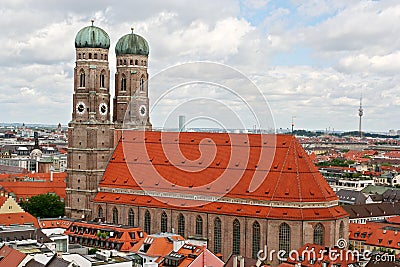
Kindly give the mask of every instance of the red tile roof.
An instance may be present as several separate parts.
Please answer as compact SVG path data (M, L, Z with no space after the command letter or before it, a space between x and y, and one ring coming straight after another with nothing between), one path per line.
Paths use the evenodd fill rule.
M0 267L9 267L18 266L23 260L26 256L25 254L19 251L9 247L7 245L3 245L0 249Z
M243 199L250 201L309 202L320 202L337 201L337 197L330 187L311 161L299 142L291 135L222 134L218 133L193 133L125 131L114 152L99 186L105 189L119 188L124 189L143 190L211 196L220 196ZM273 218L277 217L281 218L286 212L287 219L312 218L320 218L324 219L348 216L340 206L328 208L310 209L300 209L261 207L254 205L244 205L223 203L211 203L204 206L203 210L244 214L258 214ZM136 196L101 192L96 195L95 202L131 203ZM150 205L163 205L159 201L146 197L137 197L135 205L141 204ZM188 200L177 200L178 205L185 208L182 204ZM169 197L169 205L174 200Z
M0 224L9 226L11 224L19 224L21 225L31 223L37 228L39 227L38 221L37 220L34 216L27 212L18 212L16 213L12 213L0 214Z
M178 235L166 236L149 235L145 238L142 239L137 243L130 249L130 252L136 252L136 253L140 252L140 250L143 244L148 244L149 246L148 250L144 253L143 251L142 253L148 256L155 257L160 257L168 255L173 249L174 246L172 241L170 240L184 240L184 238Z
M43 229L56 228L62 228L66 229L70 227L71 226L73 222L72 220L64 219L50 219L52 218L46 219L46 218L44 219L39 219L39 227Z
M0 174L0 185L9 193L14 193L16 196L16 200L19 201L20 196L24 199L41 194L52 193L56 194L61 198L66 199L66 193L65 191L66 187L66 173L65 172L61 173L53 173L53 181L51 181L51 173L35 173L19 175L9 174Z
M106 249L115 249L119 251L127 252L132 249L132 245L133 246L143 238L146 238L147 234L141 229L136 227L129 227L106 224L93 223L89 222L73 222L64 234L68 235L70 238L73 237L81 238L86 241L95 240L103 241L107 242L111 246L111 244L117 245L115 247L106 247ZM108 238L104 239L97 236L98 231L101 232L113 233L113 236L110 235ZM70 244L75 242L70 239ZM89 245L94 247L96 245Z

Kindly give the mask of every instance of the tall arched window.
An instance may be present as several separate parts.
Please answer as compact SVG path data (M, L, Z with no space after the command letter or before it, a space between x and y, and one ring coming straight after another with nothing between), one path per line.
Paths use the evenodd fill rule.
M114 207L112 213L112 220L113 224L118 224L118 212L117 208Z
M89 53L89 59L92 59L92 55L93 54Z
M99 206L98 209L98 218L102 218L103 216L103 210L101 206Z
M196 218L196 225L195 232L196 236L201 237L203 234L203 221L201 216L199 214Z
M167 232L168 220L167 214L164 211L161 215L161 232Z
M100 76L100 86L101 88L105 88L105 77L104 73L101 73Z
M286 258L290 249L291 237L291 233L289 225L285 223L282 223L279 227L279 250L283 250L286 252L284 256Z
M214 253L221 253L222 237L221 234L221 220L217 217L214 221Z
M136 58L135 63L135 65L138 65L138 60Z
M178 217L178 234L182 236L183 238L185 235L185 219L183 215L181 214L179 214Z
M134 226L134 213L133 209L129 209L128 218L128 225L132 227Z
M252 257L253 259L257 259L257 255L260 250L260 239L261 241L260 234L260 225L256 220L253 224L252 229Z
M141 78L140 81L140 91L144 91L144 78Z
M80 77L80 87L85 87L85 73L82 71L81 70Z
M240 224L238 220L236 218L233 223L233 254L236 255L240 255Z
M121 91L126 91L126 79L124 75L121 80Z
M145 213L144 224L144 230L147 234L151 234L151 216L149 211L147 209Z
M314 244L323 245L324 231L323 225L319 223L314 227L314 240L313 242Z
M340 222L339 231L339 238L344 238L344 222L342 221Z

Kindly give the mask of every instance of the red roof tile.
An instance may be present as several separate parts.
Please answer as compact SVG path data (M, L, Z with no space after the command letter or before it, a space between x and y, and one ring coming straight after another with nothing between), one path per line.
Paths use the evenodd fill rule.
M37 228L39 227L37 219L34 216L27 212L19 212L15 213L12 213L0 214L0 224L9 226L11 224L19 224L21 225L31 223Z
M104 188L117 188L139 190L148 190L160 192L184 193L196 195L215 196L222 196L230 198L241 198L251 201L318 202L337 201L336 195L316 168L296 138L289 135L222 134L218 133L190 133L125 131L113 154L99 187ZM285 212L288 218L333 218L347 216L341 207L313 209L300 209L260 207L249 205L228 204L224 202L224 211L245 214L262 214L268 217L281 217ZM117 195L110 193L98 193L95 202L106 202L105 198L109 201L119 203L132 203L132 195ZM204 210L208 209L223 212L215 206L223 205L212 203L204 206ZM143 197L139 197L152 203L142 203L148 206L153 204L162 205L158 201ZM190 201L179 200L179 204ZM143 201L138 199L136 205Z
M23 253L19 251L9 247L7 245L3 245L0 249L0 267L10 267L17 266L22 262L26 255Z
M65 191L66 187L66 173L64 172L62 173L53 173L53 181L51 181L51 173L38 173L18 175L6 174L0 174L0 185L9 193L14 193L18 202L20 197L24 199L41 194L52 193L56 194L61 198L66 199L66 193Z

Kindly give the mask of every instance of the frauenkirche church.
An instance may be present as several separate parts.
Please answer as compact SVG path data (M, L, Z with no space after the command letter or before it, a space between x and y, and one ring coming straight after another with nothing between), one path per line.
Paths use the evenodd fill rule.
M348 215L338 204L338 199L294 136L288 135L163 132L152 131L149 115L148 80L148 64L149 46L144 38L132 32L120 38L115 47L116 58L115 91L112 117L110 107L109 35L102 29L93 25L81 29L75 38L76 58L74 77L73 111L69 129L66 214L72 218L91 220L102 218L111 223L142 227L148 234L174 231L186 238L192 237L207 240L209 249L226 260L232 253L255 258L258 251L267 245L269 249L284 250L298 249L307 242L333 247L340 238L348 239ZM204 140L212 141L215 151L207 157L207 149L200 151L199 146L206 146ZM254 176L261 177L256 188L250 190ZM264 153L274 156L269 160L259 159ZM234 182L227 179L221 182L217 181L221 176L233 178ZM165 150L171 151L167 156Z

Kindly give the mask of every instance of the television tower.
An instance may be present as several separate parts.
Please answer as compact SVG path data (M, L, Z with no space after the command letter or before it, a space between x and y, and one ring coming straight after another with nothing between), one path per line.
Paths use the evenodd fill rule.
M360 106L358 111L359 111L359 136L361 139L362 135L362 131L361 127L362 123L363 110L362 105L362 96L360 99Z

